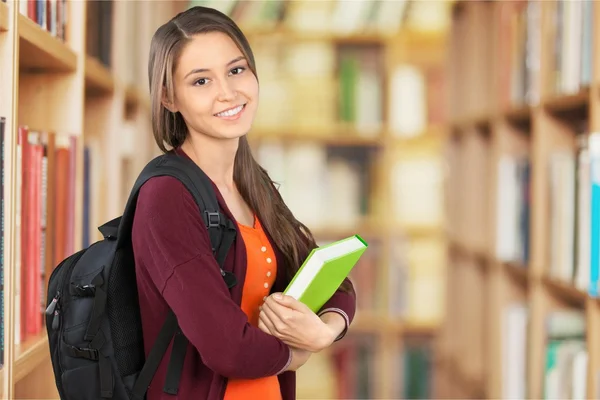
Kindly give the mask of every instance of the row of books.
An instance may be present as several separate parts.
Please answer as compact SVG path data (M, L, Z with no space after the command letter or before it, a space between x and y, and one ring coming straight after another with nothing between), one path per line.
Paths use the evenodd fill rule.
M20 125L17 129L16 185L15 254L15 344L42 333L43 327L43 311L46 307L45 291L51 271L65 258L74 252L75 201L76 201L75 181L77 137L30 129L27 125Z
M362 148L328 148L314 142L298 143L288 147L282 142L274 139L260 144L256 155L259 163L270 172L271 177L279 186L280 193L287 205L297 218L304 223L312 230L326 229L332 227L338 229L353 228L368 220L370 214L369 197L370 189L369 158L366 150Z
M510 262L525 266L528 264L530 252L530 211L531 205L530 188L531 168L529 158L524 156L505 155L500 157L497 167L497 185L496 232L497 237L495 251L497 259L504 262Z
M593 296L598 296L598 281L600 258L597 244L600 237L600 199L596 191L600 184L600 180L595 172L600 164L600 133L594 132L578 135L576 150L554 150L549 156L548 179L549 219L548 250L548 274L554 278L570 283L581 290L587 291ZM497 218L498 222L496 255L499 260L510 262L517 262L527 266L529 253L530 197L530 184L529 159L521 157L504 156L498 166L498 189L499 197Z
M87 54L94 57L107 66L111 66L111 61L113 13L113 0L105 0L101 1L87 1L86 29L86 48ZM35 22L43 29L48 31L52 35L64 41L67 41L67 29L69 6L70 0L24 0L19 2L19 12Z
M24 0L19 2L19 11L22 15L26 16L38 24L42 29L46 30L56 37L64 41L67 39L67 31L66 27L68 19L68 0Z
M374 174L373 165L375 154L362 147L326 146L313 142L296 143L289 147L276 138L261 142L257 154L258 161L272 174L272 179L280 184L280 190L284 199L295 215L312 229L320 229L334 226L338 228L353 227L362 222L370 223L369 218L377 203L375 188L372 183ZM391 187L392 205L391 213L386 222L398 226L416 226L438 228L444 224L444 165L439 155L406 155L394 161L389 183Z
M319 2L307 1L296 1L292 2L260 0L251 2L235 0L222 1L218 0L194 0L189 2L189 6L202 5L216 8L230 16L244 28L255 29L272 29L281 25L291 31L345 34L368 32L374 32L386 35L393 35L406 26L432 30L438 30L446 26L448 19L448 9L445 2L433 2L433 4L423 4L430 2L386 1L358 1L354 2L340 1Z
M545 399L567 398L572 399L586 399L588 356L586 341L586 331L585 312L577 310L564 309L551 311L546 317L544 327L545 342L543 391ZM503 398L527 398L528 389L527 384L527 355L529 323L529 311L527 305L519 302L509 304L505 307L502 322L502 339L504 343L502 353L502 388Z
M361 136L375 137L385 128L397 137L412 137L423 133L429 125L441 124L446 117L445 108L445 81L442 67L428 67L405 63L397 65L390 71L389 86L382 50L376 46L364 45L338 45L329 41L315 41L280 44L265 37L252 41L261 83L261 107L258 112L255 124L257 129L270 129L293 126L297 129L324 128L334 127L340 124L353 130Z
M334 398L343 399L365 399L376 398L377 392L377 386L381 381L377 374L378 370L376 355L378 345L376 336L367 334L353 334L344 339L343 343L333 348L332 361L335 373L336 383ZM434 374L432 344L428 338L403 340L402 350L390 360L394 366L389 369L398 373L393 379L393 398L412 399L423 399L432 398Z
M388 301L387 310L392 319L399 319L409 325L437 327L442 323L446 315L446 294L447 246L443 240L436 236L424 237L395 237L392 243L388 275L381 279L382 285L387 285Z
M503 2L465 2L464 12L457 13L452 26L451 65L453 88L452 92L463 97L464 101L452 104L454 115L460 117L489 112L494 107L503 109L526 104L538 104L542 90L558 95L573 94L590 85L592 72L594 40L592 25L595 5L593 0L540 2L536 0ZM550 46L548 53L541 50L545 42ZM541 68L548 70L542 83ZM544 12L547 23L543 23L542 7L548 10Z
M549 16L551 31L547 34L551 38L553 51L548 61L551 68L550 82L540 83L540 77L542 37L541 32L542 2L532 0L524 2L513 2L502 4L499 28L501 32L510 31L512 41L503 43L501 50L506 63L501 63L505 68L502 72L502 80L510 85L501 85L506 91L500 94L505 100L509 99L513 104L524 103L535 104L539 102L540 94L540 84L547 84L549 89L556 94L572 94L589 85L591 78L593 40L592 27L594 2L590 0L574 1L560 0L550 3L551 9Z
M581 88L590 86L593 64L592 55L594 46L593 21L595 1L591 0L570 1L566 0L561 0L551 3L553 8L551 15L552 21L549 25L553 28L552 35L554 51L552 57L554 64L550 87L557 94L570 94L577 93ZM531 0L530 3L542 4Z

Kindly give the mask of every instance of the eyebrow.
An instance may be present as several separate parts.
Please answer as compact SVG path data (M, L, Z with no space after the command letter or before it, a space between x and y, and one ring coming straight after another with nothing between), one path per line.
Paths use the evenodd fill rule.
M194 69L186 74L185 78L193 74L210 71L206 68L197 68L199 69ZM230 66L230 65L242 60L246 58L244 56L240 56L230 61L226 64L226 66Z

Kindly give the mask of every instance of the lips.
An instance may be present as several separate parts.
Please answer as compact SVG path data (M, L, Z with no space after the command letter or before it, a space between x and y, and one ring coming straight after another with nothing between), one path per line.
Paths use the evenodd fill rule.
M224 118L228 118L235 117L241 113L245 107L245 103L241 105L229 108L213 115L217 116L216 117Z

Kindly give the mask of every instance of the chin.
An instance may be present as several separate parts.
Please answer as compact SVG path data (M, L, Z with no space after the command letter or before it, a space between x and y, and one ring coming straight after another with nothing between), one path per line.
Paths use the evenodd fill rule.
M217 136L223 139L236 139L240 138L244 136L249 132L249 128L247 129L242 129L234 130L230 129L224 130L217 130L216 132Z
M232 139L241 137L247 134L251 130L253 119L254 107L248 103L238 115L231 117L221 118L217 116L214 116L214 129L218 136L228 139Z

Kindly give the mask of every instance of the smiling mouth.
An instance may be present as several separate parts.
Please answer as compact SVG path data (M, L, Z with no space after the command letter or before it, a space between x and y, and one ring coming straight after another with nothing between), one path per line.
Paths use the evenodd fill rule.
M229 118L238 116L244 109L246 105L247 104L243 104L243 105L238 106L221 112L213 115L217 116L215 117L225 118Z

